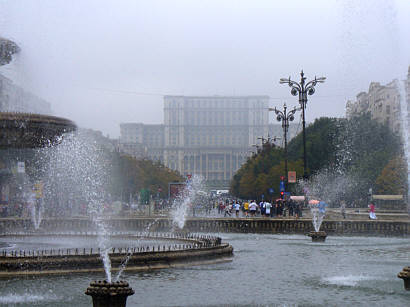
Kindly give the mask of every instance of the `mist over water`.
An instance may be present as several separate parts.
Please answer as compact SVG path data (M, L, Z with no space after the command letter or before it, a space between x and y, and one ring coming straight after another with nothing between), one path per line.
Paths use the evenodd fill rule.
M410 202L409 204L410 198L410 157L409 132L410 126L409 119L410 121L409 114L409 107L408 103L410 103L406 101L406 91L404 86L401 81L396 80L396 86L399 90L400 104L401 124L402 130L402 134L404 157L406 161L407 169L407 181L408 185L407 190L407 209L410 215Z
M195 210L196 199L199 195L204 189L204 180L202 176L197 175L193 175L191 179L187 181L187 184L185 189L173 202L172 208L170 214L172 219L173 225L180 229L184 229L185 222L190 210Z
M38 173L37 176L42 182L44 186L44 196L46 200L48 213L59 217L64 216L87 215L93 220L96 226L98 235L97 240L101 252L108 281L111 282L110 260L108 253L111 247L108 243L108 238L109 230L105 222L107 217L104 211L106 203L110 202L110 197L107 191L109 174L106 166L106 162L101 151L94 140L83 133L79 132L65 135L59 145L53 147L40 149L37 152Z
M228 1L187 2L149 1L82 1L75 4L60 0L29 1L3 0L0 4L0 35L13 40L23 49L14 62L0 69L20 85L51 102L56 115L67 117L86 127L97 129L116 137L119 135L119 122L161 123L163 119L163 95L233 95L267 94L272 96L272 105L282 104L284 99L291 100L287 89L277 83L279 78L297 74L303 68L309 78L315 75L328 77L325 85L309 101L307 116L308 123L320 116L343 116L346 101L367 88L371 81L388 82L404 73L410 62L410 48L407 42L410 35L408 0L370 1L340 0L312 1L240 1L233 4ZM301 33L296 40L294 33Z

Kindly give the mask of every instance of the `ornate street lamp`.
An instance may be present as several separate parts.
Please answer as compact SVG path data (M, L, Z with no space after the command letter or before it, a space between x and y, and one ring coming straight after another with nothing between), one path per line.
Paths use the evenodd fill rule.
M301 79L300 83L291 80L289 76L289 79L283 78L280 79L280 84L288 84L291 89L291 94L294 96L299 95L299 103L302 110L303 137L303 149L304 171L304 177L306 180L308 176L307 173L306 148L305 118L305 110L307 103L307 95L313 95L315 91L315 86L319 83L323 83L326 78L324 77L317 78L316 75L314 79L306 83L306 77L304 77L303 69L300 74L301 75Z
M277 117L276 116L277 121L281 121L282 123L282 127L284 135L284 139L285 161L285 182L286 192L288 189L288 166L287 164L288 160L287 153L287 134L289 126L289 122L294 120L294 115L295 113L298 109L295 107L290 111L287 112L287 107L285 102L284 104L283 111L281 111L275 108L269 108L269 111L273 111L276 113Z

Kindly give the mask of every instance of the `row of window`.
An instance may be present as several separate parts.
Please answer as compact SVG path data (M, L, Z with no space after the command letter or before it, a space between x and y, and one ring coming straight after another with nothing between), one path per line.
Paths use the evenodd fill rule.
M182 118L182 113L172 112L169 116L169 125L194 125L198 126L203 125L222 125L226 126L235 125L250 125L248 124L257 125L267 125L268 123L267 110L253 113L243 112L219 112L215 111L201 112L184 112L183 116Z
M268 106L268 99L264 100L254 100L232 99L187 99L183 101L170 100L168 107L171 108L219 108L217 109L226 108L263 108Z

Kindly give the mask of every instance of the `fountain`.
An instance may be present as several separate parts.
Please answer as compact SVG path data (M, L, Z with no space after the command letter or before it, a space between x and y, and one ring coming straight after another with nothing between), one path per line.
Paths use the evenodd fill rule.
M191 207L195 210L194 206L196 202L197 192L203 189L203 177L197 175L193 175L187 182L185 189L174 199L172 209L170 213L171 217L172 217L173 225L181 230L184 228L187 216Z
M402 271L398 274L398 278L404 279L403 280L404 284L404 288L409 291L410 291L410 267L408 266L406 267L404 267Z
M35 114L13 113L8 113L2 112L0 115L0 148L38 148L51 147L62 142L62 135L76 130L75 124L68 120L52 116ZM94 306L104 306L102 302L106 301L111 302L105 295L109 295L112 299L112 304L105 304L105 306L125 306L126 297L125 293L129 295L133 294L131 289L122 282L111 284L110 259L108 255L108 248L104 245L105 241L104 236L97 236L101 246L104 247L101 253L110 289L114 288L115 291L106 290L103 286L104 291L94 291L93 283L87 291L87 294L93 295ZM0 66L11 62L13 54L19 52L20 48L13 42L0 38ZM41 199L30 195L29 200L34 227L37 231L40 226L43 208ZM101 203L91 202L91 209L97 225L101 231L105 232L104 224L101 220Z
M134 294L134 292L127 282L120 281L114 282L109 282L105 280L103 281L92 281L84 294L92 296L93 304L94 307L125 307L126 303L127 297Z
M410 101L406 101L406 91L405 87L402 82L396 80L396 88L398 89L400 101L400 110L402 126L402 136L404 147L404 154L406 159L407 169L407 180L409 186L410 184L410 139L409 130L410 126L409 119L409 108L408 104ZM405 289L410 291L410 266L406 266L398 275L398 279L399 278L403 279ZM407 211L410 216L410 188L408 185L407 192ZM408 71L408 80L410 80L410 65ZM410 87L407 89L410 90Z
M93 297L93 306L125 306L127 297L134 293L127 283L119 280L123 271L127 272L179 266L203 264L229 260L233 250L229 244L222 244L220 238L208 236L197 236L185 234L165 233L153 235L147 234L156 221L148 224L143 234L137 235L128 232L114 235L102 205L108 198L105 187L107 176L97 147L80 133L75 135L76 125L69 120L53 116L34 114L1 112L0 117L0 149L19 151L32 148L31 156L36 163L36 180L40 179L36 189L27 188L30 178L25 174L21 182L23 187L21 192L30 208L34 230L27 239L48 236L53 238L93 238L98 246L78 248L39 249L31 250L26 247L22 249L4 249L0 255L0 277L54 275L105 271L105 280L92 282L85 293ZM50 232L49 227L50 219L43 223L44 198L56 206L61 191L74 191L75 198L66 197L61 203L73 205L71 214L80 210L76 205L79 199L87 204L87 213L91 218L92 224L86 223L86 233L69 232ZM174 204L174 226L183 229L189 206L194 197L197 180L190 181L186 194ZM18 46L9 41L2 40L0 45L1 64L8 64L11 60L11 55L19 51ZM122 239L126 237L141 242L147 239L153 240L158 246L132 246L130 241L126 247L113 247L113 238ZM23 238L29 234L20 232L15 234L7 233L8 237L15 236ZM112 271L117 271L118 275L112 281ZM54 231L62 226L55 223Z
M324 242L327 236L326 232L322 231L320 231L320 227L322 223L325 216L325 210L326 204L322 201L320 201L312 199L309 203L311 209L312 217L312 222L314 227L314 231L310 231L307 235L312 238L312 242Z

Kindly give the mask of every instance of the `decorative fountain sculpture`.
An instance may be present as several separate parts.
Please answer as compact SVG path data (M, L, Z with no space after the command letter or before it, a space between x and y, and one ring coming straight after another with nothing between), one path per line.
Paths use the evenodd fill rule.
M0 149L29 149L49 147L59 144L62 140L62 134L69 133L75 131L77 127L74 122L64 118L54 116L38 114L11 112L5 112L0 110ZM20 49L17 44L9 40L0 37L0 66L12 62L12 55L18 53ZM39 200L31 201L32 205L31 208L34 227L37 231L41 220L41 208ZM30 196L28 198L32 200Z
M134 294L134 289L130 288L128 283L123 281L112 282L110 283L105 280L103 281L92 281L84 294L92 296L93 302L93 307L125 307L126 303L127 297Z
M406 266L408 267L404 267L402 271L397 275L399 279L400 278L403 279L404 285L405 290L410 291L410 266Z

